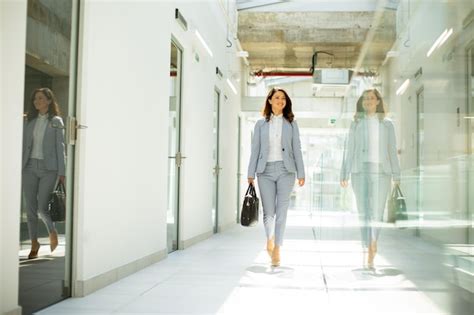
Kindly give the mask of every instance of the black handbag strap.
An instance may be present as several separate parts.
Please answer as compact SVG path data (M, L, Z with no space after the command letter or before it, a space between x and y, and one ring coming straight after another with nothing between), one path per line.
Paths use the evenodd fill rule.
M398 199L400 197L404 198L404 196L400 188L400 185L396 184L392 191L391 197L393 198L391 199Z
M253 184L252 187L251 192L252 196L256 198L257 196L256 192L255 187Z
M245 196L248 196L249 195L253 197L256 197L256 193L254 185L250 184L249 185L249 186L246 192Z
M397 191L397 187L393 187L391 194L391 199L397 198L396 197L398 192Z
M245 194L245 196L249 195L251 189L253 185L249 184L248 188Z
M395 185L397 186L397 190L400 197L404 198L404 196L400 188L400 185Z
M57 191L63 193L65 193L65 189L64 184L60 181L58 181L57 186L56 184L55 191Z

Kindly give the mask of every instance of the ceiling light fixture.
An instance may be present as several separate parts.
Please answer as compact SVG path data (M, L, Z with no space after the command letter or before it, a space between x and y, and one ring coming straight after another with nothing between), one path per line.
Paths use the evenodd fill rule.
M204 47L210 56L213 57L213 54L211 50L201 35L198 31L199 30L195 30L195 33L197 37L200 41L201 43Z
M235 94L237 95L237 91L235 87L232 83L229 78L226 79L227 83L234 93Z
M237 57L245 58L249 56L249 55L248 51L237 51L236 53Z
M433 44L430 49L425 56L430 57L435 50L443 45L446 41L452 34L453 32L453 28L448 29L450 30L446 29L444 31L437 39Z
M404 93L407 89L410 83L410 80L408 79L406 79L398 89L397 88L396 95L403 95Z

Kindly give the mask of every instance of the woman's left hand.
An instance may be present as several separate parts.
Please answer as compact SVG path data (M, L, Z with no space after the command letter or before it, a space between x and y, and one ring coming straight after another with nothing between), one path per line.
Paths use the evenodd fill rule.
M61 182L64 186L65 182L65 176L59 176L59 182Z
M301 188L305 183L305 178L302 178L298 179L298 184Z

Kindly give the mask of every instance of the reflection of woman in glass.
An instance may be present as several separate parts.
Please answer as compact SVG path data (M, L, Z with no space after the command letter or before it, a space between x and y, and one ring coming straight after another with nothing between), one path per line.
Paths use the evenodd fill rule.
M51 253L58 246L58 237L56 229L47 210L48 200L57 180L64 183L65 177L65 149L63 127L63 123L55 96L49 88L40 88L33 91L30 107L27 113L27 120L24 127L23 140L23 162L22 185L26 204L28 229L31 242L31 250L28 256L29 259L36 258L40 247L38 240L38 213L45 224L49 234Z
M280 265L280 247L282 246L291 192L297 177L299 186L303 186L305 182L305 174L298 126L294 118L291 100L284 89L272 88L267 95L263 112L264 117L256 122L252 140L251 155L248 168L248 183L254 185L255 174L257 174L263 209L263 218L267 240L267 251L272 261L271 265L275 267Z
M400 177L400 168L397 154L395 133L393 123L385 117L385 105L379 92L375 89L370 89L365 91L357 103L357 109L350 127L347 144L345 149L341 174L341 187L347 187L349 178L351 175L352 186L356 199L359 216L361 222L362 244L364 249L368 249L368 256L363 259L368 268L373 268L380 228L379 224L383 219L384 210L392 179L395 185L399 185Z

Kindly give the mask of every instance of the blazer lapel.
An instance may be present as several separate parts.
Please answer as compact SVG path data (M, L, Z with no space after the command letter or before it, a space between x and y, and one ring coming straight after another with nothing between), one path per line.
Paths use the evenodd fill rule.
M387 142L388 139L386 130L386 126L384 122L382 120L379 124L379 151L384 150L386 150ZM382 156L384 155L379 155Z
M261 130L262 144L264 144L268 149L269 143L269 122L267 121L266 120L262 126Z
M27 146L31 145L33 141L33 133L37 120L36 118L33 120L28 122L26 126L26 130L27 129L25 132L26 136L26 142Z

